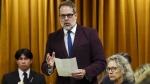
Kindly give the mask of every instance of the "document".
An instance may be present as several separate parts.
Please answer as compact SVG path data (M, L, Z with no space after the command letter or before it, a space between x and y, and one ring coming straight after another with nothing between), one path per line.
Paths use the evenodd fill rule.
M72 58L64 59L55 58L55 63L57 71L59 76L67 76L65 77L71 76L71 73L76 71L78 68L76 58Z

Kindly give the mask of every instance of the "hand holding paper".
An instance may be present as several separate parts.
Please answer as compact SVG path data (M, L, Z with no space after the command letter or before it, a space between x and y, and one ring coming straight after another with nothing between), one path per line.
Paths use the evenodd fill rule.
M57 70L59 76L72 76L72 74L71 73L76 71L78 69L77 65L76 58L67 59L63 59L55 58L55 62Z
M85 77L86 71L83 69L80 69L76 70L76 71L72 73L72 77L76 78L77 79L83 79L84 75Z

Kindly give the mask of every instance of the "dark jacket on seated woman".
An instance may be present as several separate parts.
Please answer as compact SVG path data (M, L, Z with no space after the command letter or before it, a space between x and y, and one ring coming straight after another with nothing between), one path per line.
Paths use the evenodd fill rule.
M114 84L114 82L109 79L109 76L106 76L103 80L102 84ZM135 84L135 81L132 82L124 81L120 84Z

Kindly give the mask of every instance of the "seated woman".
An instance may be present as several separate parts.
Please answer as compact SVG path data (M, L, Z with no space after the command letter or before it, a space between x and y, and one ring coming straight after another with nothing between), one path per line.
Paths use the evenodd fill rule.
M108 74L109 75L105 77L102 83L103 84L133 84L135 83L134 78L133 72L131 67L128 61L125 57L119 55L119 54L115 54L117 55L114 55L108 58L107 61L107 66L106 70Z
M102 84L103 79L104 79L106 75L107 77L107 74L106 70L102 72L103 73L97 76L98 84ZM120 52L115 55L117 55L122 56L127 59L130 64L132 62L132 58L131 57L128 53Z

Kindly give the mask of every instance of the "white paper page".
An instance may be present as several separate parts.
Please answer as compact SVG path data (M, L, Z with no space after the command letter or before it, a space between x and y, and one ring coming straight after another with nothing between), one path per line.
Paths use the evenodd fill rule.
M76 58L63 59L55 58L55 63L57 70L59 76L71 76L71 73L77 70L78 68L76 60Z

